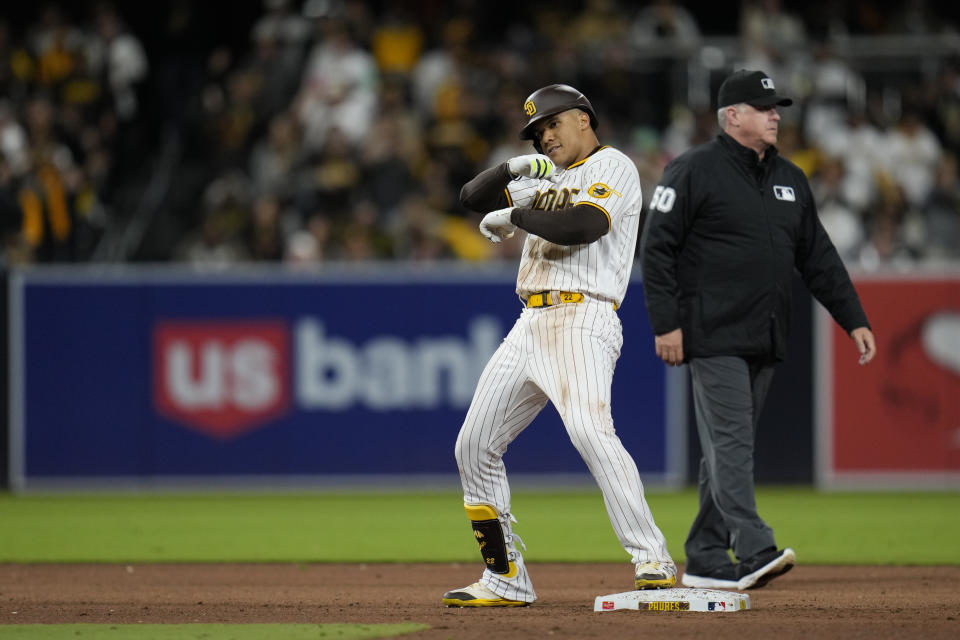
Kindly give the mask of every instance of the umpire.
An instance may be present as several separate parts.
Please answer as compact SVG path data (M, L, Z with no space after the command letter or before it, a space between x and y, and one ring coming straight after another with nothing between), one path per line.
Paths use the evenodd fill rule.
M758 420L777 362L784 359L791 312L791 278L796 268L808 289L852 338L864 365L876 355L875 341L857 294L839 255L819 221L810 187L801 169L779 155L775 146L780 118L776 107L792 105L792 100L776 93L773 80L760 71L740 70L725 79L718 92L718 119L722 132L714 140L686 152L668 164L651 199L642 241L642 276L648 314L654 331L656 354L669 365L689 363L698 431L703 456L699 468L699 510L685 542L687 565L681 584L689 587L756 589L792 568L796 556L790 548L778 550L772 529L758 516L754 495L753 456ZM730 549L739 562L730 560Z

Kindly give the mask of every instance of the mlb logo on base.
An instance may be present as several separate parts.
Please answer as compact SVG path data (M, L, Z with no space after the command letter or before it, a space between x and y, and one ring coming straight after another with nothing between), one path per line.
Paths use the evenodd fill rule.
M278 321L234 323L233 322L158 322L153 331L153 393L156 409L166 417L208 435L223 439L234 437L286 413L291 403L289 332L286 323Z

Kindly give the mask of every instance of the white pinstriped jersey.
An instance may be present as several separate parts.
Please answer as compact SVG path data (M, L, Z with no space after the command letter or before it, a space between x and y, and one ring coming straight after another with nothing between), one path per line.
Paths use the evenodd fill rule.
M611 384L622 343L622 325L612 303L622 303L631 273L641 214L641 192L638 173L632 161L615 149L605 146L558 174L554 181L525 178L512 181L505 187L512 206L554 211L575 204L587 204L605 213L610 225L609 232L593 243L570 246L558 245L529 233L525 242L515 290L523 298L540 291L572 291L588 295L578 303L522 308L520 316L484 369L454 447L466 505L488 505L498 514L511 571L496 573L486 563L480 583L503 598L530 603L538 598L512 529L511 492L502 455L550 401L556 408L569 436L599 486L617 538L635 565L657 561L673 576L675 569L663 534L656 525L647 504L637 466L615 432L611 410Z
M624 154L615 148L604 146L585 159L555 173L554 181L544 179L520 178L509 183L507 190L510 206L543 210L554 210L573 205L588 203L606 213L610 226L609 232L593 243L568 246L557 245L532 234L527 234L518 273L516 293L523 298L540 291L574 291L593 295L621 305L629 282L638 234L642 200L639 176L634 163Z

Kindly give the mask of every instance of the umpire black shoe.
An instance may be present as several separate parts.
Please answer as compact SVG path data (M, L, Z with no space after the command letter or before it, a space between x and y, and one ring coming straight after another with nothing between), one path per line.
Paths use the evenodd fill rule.
M681 579L681 584L686 587L708 589L738 589L739 577L736 565L730 564L708 571L703 571L697 570L697 574L685 571Z
M737 567L737 573L741 576L737 582L737 589L742 590L764 587L771 580L788 572L794 565L796 560L794 551L788 547L780 551L772 547L771 549L760 553L740 563Z

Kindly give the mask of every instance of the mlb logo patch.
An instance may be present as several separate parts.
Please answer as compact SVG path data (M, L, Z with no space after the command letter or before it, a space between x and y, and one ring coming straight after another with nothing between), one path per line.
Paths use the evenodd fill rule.
M761 80L762 88L770 90L774 90L774 83L772 79L768 78L763 78Z
M796 200L794 191L792 187L778 185L773 187L775 197L779 200L793 202Z
M614 610L615 608L615 603L611 601L603 601L602 604L602 609L605 610Z

